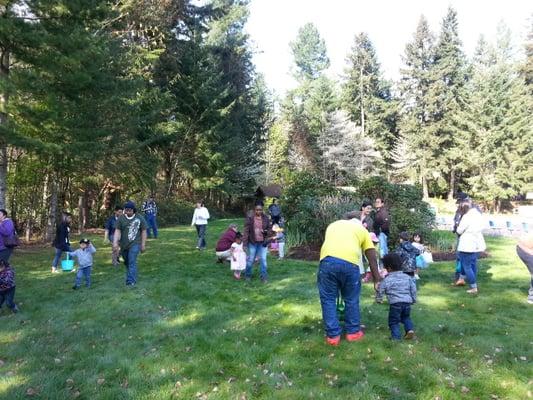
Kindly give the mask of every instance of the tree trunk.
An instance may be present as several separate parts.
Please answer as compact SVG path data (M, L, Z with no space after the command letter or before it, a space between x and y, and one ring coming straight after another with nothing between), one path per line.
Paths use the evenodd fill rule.
M363 97L364 99L363 90L363 69L361 66L360 71L360 111L361 127L362 135L365 135L365 123L364 108L364 104Z
M47 224L45 234L45 241L50 242L53 238L55 231L57 214L58 198L58 184L57 180L52 177L50 180L50 192L49 209L48 207L49 212L47 220Z
M448 197L448 201L452 201L454 199L455 187L455 171L453 170L451 170L450 175L449 188Z
M0 138L0 208L6 208L7 181L8 163L7 147L7 143L4 139ZM7 81L9 73L9 51L3 50L0 54L0 82L4 82ZM7 124L7 107L8 97L7 93L0 92L0 125L4 125Z
M429 193L427 179L426 177L422 177L422 183L423 195L423 199L425 200L429 199Z

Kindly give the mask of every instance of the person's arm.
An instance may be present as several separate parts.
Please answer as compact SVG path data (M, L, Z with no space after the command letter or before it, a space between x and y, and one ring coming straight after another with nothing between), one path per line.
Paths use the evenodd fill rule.
M369 263L374 283L374 288L377 289L379 282L381 278L379 272L378 264L377 259L377 254L375 248L370 248L366 250L365 251L365 255Z
M413 279L409 279L410 288L410 292L413 302L413 304L416 303L417 299L417 294L416 285Z
M92 254L96 253L96 249L92 243L93 242L89 243L89 252Z
M205 216L204 216L206 220L206 221L210 219L210 215L208 210L207 208L203 208L205 209Z
M4 236L8 236L11 235L14 230L14 227L13 223L10 219L6 219L0 223L0 234Z
M245 220L243 235L242 242L243 240L243 248L245 248L248 246L249 236L249 229L250 219L247 217Z
M456 230L456 232L458 235L462 235L467 229L469 225L469 221L470 217L468 214L464 214L466 215L463 215Z
M147 234L147 229L142 229L141 234L141 253L145 252L146 248Z
M230 248L230 252L232 259L232 260L236 262L237 260L235 256L235 247L232 245Z
M117 227L115 230L114 235L113 246L113 250L115 250L115 251L119 249L119 244L121 237L121 230Z
M191 221L191 226L194 226L196 222L197 216L197 210L199 209L195 208L193 215L192 222Z

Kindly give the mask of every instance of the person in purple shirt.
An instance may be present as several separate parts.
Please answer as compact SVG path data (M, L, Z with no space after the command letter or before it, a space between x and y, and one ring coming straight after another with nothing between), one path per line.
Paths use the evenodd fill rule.
M0 209L0 259L8 262L11 255L13 251L13 247L7 246L5 242L5 239L14 235L15 235L15 227L13 221L9 218L6 209Z
M225 261L231 261L231 247L235 240L238 229L237 224L230 224L228 228L221 236L218 241L216 245L216 250L215 248L218 263L222 263Z

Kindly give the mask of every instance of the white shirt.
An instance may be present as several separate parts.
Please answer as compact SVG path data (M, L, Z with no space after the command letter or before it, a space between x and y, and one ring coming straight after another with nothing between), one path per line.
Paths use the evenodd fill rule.
M466 252L470 253L481 252L485 250L486 246L482 232L484 228L484 222L481 213L476 208L472 208L462 217L456 231L460 235L457 250L461 252Z
M195 208L192 220L191 225L207 225L208 221L210 217L208 210L204 207L199 207L201 208Z

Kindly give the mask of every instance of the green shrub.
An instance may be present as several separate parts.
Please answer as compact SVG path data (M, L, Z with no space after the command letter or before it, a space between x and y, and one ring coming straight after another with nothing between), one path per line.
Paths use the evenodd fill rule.
M381 177L372 177L356 184L357 191L362 198L371 199L382 198L390 212L391 218L389 245L393 248L398 242L399 233L403 231L413 233L418 232L425 238L429 237L431 231L434 225L435 217L430 205L422 200L423 198L422 191L419 186L403 184L394 184Z
M190 224L194 210L195 205L180 199L172 199L168 199L157 201L158 211L158 224L161 226L167 226L179 224Z
M430 249L434 252L451 252L455 251L457 239L457 236L453 232L449 231L437 230L433 230L430 234L426 242Z
M384 178L374 177L354 184L356 190L353 194L340 190L322 181L314 175L307 173L298 173L293 175L284 189L282 204L287 224L287 247L295 246L303 244L320 243L323 239L326 228L332 222L341 218L345 212L359 209L363 199L374 199L379 196L386 202L391 214L391 235L389 242L393 248L396 243L400 232L407 231L411 233L420 232L424 238L428 237L434 222L434 216L428 204L422 201L422 193L419 187L410 185L402 185L389 183Z

